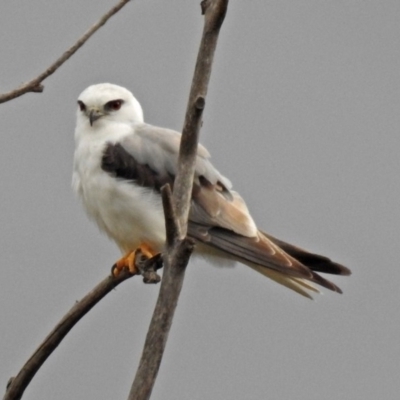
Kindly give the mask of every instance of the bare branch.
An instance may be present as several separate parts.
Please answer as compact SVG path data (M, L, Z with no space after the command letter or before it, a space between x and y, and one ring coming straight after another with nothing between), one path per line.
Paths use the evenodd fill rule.
M54 328L25 364L15 378L10 379L7 385L7 390L2 400L19 400L32 379L43 364L64 338L80 319L87 313L103 298L111 291L121 283L134 276L124 269L117 277L109 276L101 282L81 300L76 303ZM144 281L147 283L157 283L161 278L154 272L161 267L160 256L155 256L154 258L144 260L139 257L134 261L140 271Z
M182 286L185 270L193 248L193 243L188 239L178 242L178 246L174 246L172 254L164 257L164 271L159 294L146 339L142 355L138 369L128 397L129 400L140 400L149 399L156 379L172 322L172 320ZM168 264L169 270L165 269Z
M167 250L164 256L165 270L159 296L150 326L139 368L131 389L129 399L149 399L159 368L184 278L185 269L193 249L194 243L186 237L187 218L189 210L199 129L201 124L201 118L204 107L213 56L219 31L226 12L228 0L207 0L202 2L202 8L205 15L205 24L189 100L185 121L180 152L179 170L174 186L173 199L169 188L164 188L162 192L167 229ZM69 311L29 359L15 378L11 378L7 386L7 390L3 400L17 400L21 398L26 388L38 370L76 323L98 302L115 287L133 275L123 271L116 277L108 277L98 285ZM73 54L113 15L121 9L129 0L122 0L106 14L83 36L52 65L44 72L36 78L13 91L0 96L0 103L5 102L29 92L43 92L42 81L54 72ZM157 257L153 260L137 260L137 265L146 282L158 282L159 278L155 271L161 267L161 258Z
M199 132L211 70L212 63L220 28L223 22L228 4L228 0L207 0L202 2L202 10L205 15L205 23L190 93L184 124L180 149L178 173L174 183L173 199L171 203L170 191L166 189L162 190L167 236L167 250L164 256L164 272L159 295L147 335L140 363L127 400L149 400L160 365L183 282L186 267L193 249L194 243L186 237L187 227L187 222L190 206Z
M172 247L177 237L179 237L179 225L177 224L177 220L175 212L173 205L171 189L169 184L167 184L161 188L161 193L163 202L163 206L165 218L166 226L166 239L167 247Z
M46 78L52 74L65 62L103 25L107 22L109 18L115 14L127 4L131 0L120 0L117 4L101 17L99 21L90 28L75 44L62 54L54 63L38 76L30 81L22 85L18 88L4 94L0 94L0 103L7 102L24 94L30 92L38 93L44 90L42 83Z
M179 159L179 172L174 184L174 201L176 214L178 218L181 229L180 236L181 239L186 236L187 217L189 213L195 165L194 161L197 151L198 135L201 123L201 118L205 104L205 100L209 81L211 73L211 68L220 28L222 24L227 10L228 0L214 1L216 0L206 0L201 3L202 9L202 13L205 14L205 22L193 79L183 128Z

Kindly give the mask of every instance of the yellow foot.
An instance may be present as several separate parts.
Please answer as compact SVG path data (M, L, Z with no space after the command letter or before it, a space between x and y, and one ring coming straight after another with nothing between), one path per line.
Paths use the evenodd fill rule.
M139 247L135 250L135 254L139 256L141 255L148 259L152 258L153 257L157 254L159 254L155 251L154 251L150 245L146 243L141 243Z
M136 257L144 257L148 259L151 258L157 254L147 243L141 243L139 247L135 250L127 253L113 265L112 270L112 275L115 277L119 275L122 270L126 268L133 275L139 274L140 272L136 266Z

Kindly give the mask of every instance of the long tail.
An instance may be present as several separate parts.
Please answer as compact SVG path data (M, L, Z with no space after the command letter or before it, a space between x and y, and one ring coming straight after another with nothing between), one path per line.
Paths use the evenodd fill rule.
M317 272L339 275L350 275L351 273L349 269L337 263L333 262L327 257L312 253L282 241L266 233L259 231L257 237L246 237L222 228L210 228L191 222L189 226L189 235L199 241L215 248L249 266L264 275L304 296L311 298L309 291L320 292L313 284L317 284L338 293L342 293L341 289L333 283L322 277Z

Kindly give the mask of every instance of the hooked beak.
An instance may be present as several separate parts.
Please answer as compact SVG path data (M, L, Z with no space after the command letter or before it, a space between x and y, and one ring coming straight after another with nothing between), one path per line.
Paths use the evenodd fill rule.
M91 126L93 126L94 121L98 120L99 118L103 116L103 114L100 110L96 109L91 109L89 113L89 121Z

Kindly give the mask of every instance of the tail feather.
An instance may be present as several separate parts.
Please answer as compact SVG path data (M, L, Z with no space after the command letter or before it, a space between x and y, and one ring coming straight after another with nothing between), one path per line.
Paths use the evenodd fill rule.
M313 299L308 290L317 293L321 293L313 284L303 279L299 278L292 277L276 271L268 269L259 265L255 265L247 264L254 270L279 284L284 286L309 299Z
M267 233L262 231L259 231L271 241L278 246L288 254L299 261L304 265L308 267L313 271L331 274L340 275L351 275L351 271L346 267L342 265L332 261L328 258L315 253L311 253L305 250L278 239Z
M311 298L309 291L320 292L313 284L317 284L335 292L342 293L340 288L317 273L318 272L340 275L350 275L350 269L332 261L326 257L312 253L282 241L259 230L257 237L250 237L239 235L232 231L222 228L208 227L190 221L189 226L189 236L219 251L227 257L235 259L249 266L264 275L306 297Z

